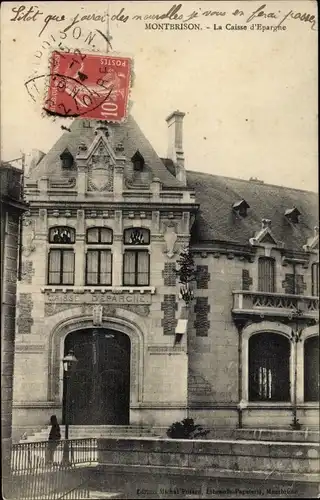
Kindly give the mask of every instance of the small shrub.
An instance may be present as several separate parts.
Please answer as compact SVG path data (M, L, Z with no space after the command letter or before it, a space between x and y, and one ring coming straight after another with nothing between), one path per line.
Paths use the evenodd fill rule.
M179 422L180 421L175 422L168 428L167 432L167 436L172 439L195 439L206 436L210 431L208 430L204 430L202 426L194 423L194 420L191 418L186 418Z

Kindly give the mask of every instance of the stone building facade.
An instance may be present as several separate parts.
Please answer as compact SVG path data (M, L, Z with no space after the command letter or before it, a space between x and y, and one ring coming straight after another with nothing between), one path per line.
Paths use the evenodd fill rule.
M80 425L118 425L141 424L166 426L188 415L210 426L289 427L295 408L302 426L317 426L318 379L313 375L317 367L318 265L317 198L315 194L277 186L270 186L254 179L247 181L185 171L182 135L184 113L174 112L167 119L169 133L168 158L160 159L132 117L121 125L77 119L30 172L25 187L30 209L24 220L23 273L19 289L14 398L16 433L45 425L53 412L63 420L67 409L69 422ZM192 250L196 271L192 285L194 297L186 315L176 271L179 254L187 245ZM62 359L72 349L79 360L66 398Z
M1 163L0 176L1 211L1 400L2 472L3 492L7 493L11 451L12 421L12 403L15 333L16 301L16 293L17 273L19 261L19 253L21 218L22 214L27 208L22 199L22 171L8 164Z

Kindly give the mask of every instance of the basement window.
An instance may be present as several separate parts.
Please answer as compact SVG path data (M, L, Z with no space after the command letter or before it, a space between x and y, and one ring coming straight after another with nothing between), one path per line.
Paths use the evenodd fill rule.
M61 165L63 169L70 169L73 167L74 163L74 159L72 155L67 148L66 148L60 156L61 161Z

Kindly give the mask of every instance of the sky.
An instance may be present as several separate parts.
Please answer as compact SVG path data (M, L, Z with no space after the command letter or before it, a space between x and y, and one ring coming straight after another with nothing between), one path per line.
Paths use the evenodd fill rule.
M143 20L143 16L167 13L175 2L111 2L109 8L113 52L133 57L135 77L130 97L132 114L159 155L167 156L167 125L164 119L175 109L185 112L183 141L186 169L246 179L256 177L268 183L310 190L317 190L317 125L317 45L318 27L308 20L301 20L302 14L316 15L316 3L307 1L269 1L264 9L259 9L264 2L233 2L215 1L182 3L179 12L187 24L199 24L200 30L146 30L146 22L164 22ZM78 19L62 41L69 48L90 52L90 48L106 53L106 42L95 30L106 31L107 2L61 2L38 3L1 3L1 158L6 162L36 148L47 152L62 133L61 125L68 126L68 120L43 116L42 109L46 87L40 85L34 101L29 95L24 84L32 76L47 73L50 50L56 48L62 32L78 14ZM20 21L30 7L36 5L40 13L33 19ZM259 30L256 25L276 27L284 18L281 31ZM87 37L90 31L95 34L94 40L89 47ZM250 20L251 13L257 11L263 14ZM246 26L248 29L230 29L231 25ZM188 21L192 12L198 13L196 17ZM91 19L78 20L85 15L91 15ZM142 16L142 20L133 20L134 15ZM218 11L226 15L220 16L210 13ZM233 15L236 9L244 14ZM169 24L182 22L169 20ZM101 23L99 16L106 16ZM22 5L26 8L18 13Z

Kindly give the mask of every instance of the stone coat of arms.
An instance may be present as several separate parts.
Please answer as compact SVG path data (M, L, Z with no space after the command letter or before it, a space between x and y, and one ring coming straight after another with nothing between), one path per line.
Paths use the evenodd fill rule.
M98 148L95 154L92 155L89 165L88 172L88 191L113 191L113 165L112 160L108 152L102 144Z

